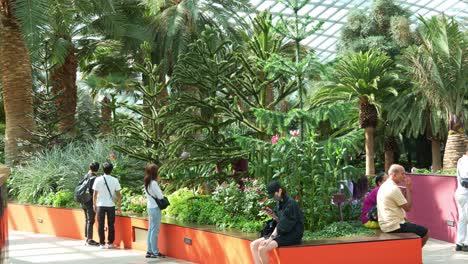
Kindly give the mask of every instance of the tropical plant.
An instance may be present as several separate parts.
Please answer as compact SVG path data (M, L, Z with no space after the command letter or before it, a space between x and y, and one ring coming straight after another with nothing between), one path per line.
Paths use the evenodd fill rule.
M240 39L236 30L236 26L245 25L244 19L240 16L240 12L250 13L251 8L248 0L211 0L207 1L189 0L164 0L158 1L140 0L141 3L147 6L149 17L152 18L155 33L154 40L151 44L154 48L152 63L162 66L158 81L165 82L165 74L171 76L178 59L179 55L185 52L189 44L199 38L201 32L205 30L207 26L215 28L228 35L230 39Z
M19 161L21 151L30 151L30 146L23 141L30 141L31 137L30 132L35 130L35 123L33 117L32 82L31 66L29 52L24 36L34 36L33 32L37 30L42 24L47 8L43 0L33 2L21 0L0 0L0 66L2 77L2 85L3 99L6 119L5 144L5 162L10 165Z
M143 161L159 163L166 158L164 153L166 141L169 138L162 132L162 126L164 111L162 107L166 102L159 99L160 94L166 89L166 85L158 81L158 74L160 66L152 64L148 56L142 65L136 63L136 70L140 72L145 82L134 82L133 85L140 96L141 103L137 104L125 104L125 107L133 113L136 117L119 120L116 125L120 132L119 135L130 140L136 144L121 146L115 146L116 149L130 156Z
M371 50L377 50L388 55L393 59L401 53L402 49L411 45L414 41L414 36L410 30L410 19L409 21L410 12L399 5L393 0L375 0L372 4L371 11L357 9L350 12L347 18L347 22L341 31L341 35L338 44L339 56L351 52L365 52Z
M261 220L263 216L247 216L241 211L237 214L226 208L223 204L216 201L210 195L198 195L186 188L182 188L168 196L171 202L171 206L164 211L165 215L182 221L203 224L215 225L221 228L236 228L245 232L258 232L263 224Z
M245 151L251 151L249 169L250 173L266 184L272 179L276 179L283 183L289 196L297 200L304 212L306 229L316 230L338 219L337 209L329 202L334 193L338 192L340 184L345 180L354 180L362 175L362 170L351 165L348 157L356 155L356 150L352 148L345 148L346 143L338 139L334 139L321 143L315 141L314 137L309 137L304 140L299 140L299 131L291 131L290 136L284 136L276 135L272 137L271 143L246 137L238 137L239 143Z
M232 112L236 111L234 99L223 84L223 80L232 75L236 70L236 66L233 53L233 46L228 42L222 41L220 35L212 29L202 32L202 37L189 47L189 52L180 57L179 61L174 71L171 86L173 92L170 99L172 103L167 108L168 112L165 124L165 132L174 138L169 147L169 154L172 161L163 165L169 168L176 168L180 166L193 166L203 164L217 164L219 168L223 168L228 164L241 156L232 136L225 134L229 127L236 122L234 118L227 116L226 112ZM181 159L177 158L184 151L191 153L189 159Z
M433 106L444 109L447 123L448 132L448 136L445 148L443 164L444 169L456 168L458 158L462 156L465 151L465 142L466 138L464 130L465 126L464 103L468 94L467 84L468 68L468 61L467 57L468 49L468 38L466 32L463 32L456 20L443 15L440 17L434 17L427 19L419 16L419 20L424 24L418 31L421 43L419 47L407 50L403 57L404 62L407 66L407 73L415 83L415 87L430 101Z
M359 109L359 127L365 128L366 148L366 175L375 175L374 156L374 135L383 98L388 95L397 95L397 90L393 87L395 78L392 72L392 61L388 56L383 54L379 55L377 51L369 51L365 53L348 54L339 61L336 66L336 84L327 85L320 87L318 91L313 95L312 104L318 106L336 102L345 102L352 101L356 103Z
M283 3L287 9L292 10L295 15L291 18L286 18L280 14L279 21L275 28L283 37L294 40L294 62L278 57L273 56L273 65L278 64L279 68L294 77L299 95L299 108L303 110L305 91L303 81L306 76L313 77L318 73L318 64L313 50L309 50L306 56L302 59L301 52L301 41L309 37L313 34L318 31L324 22L322 21L317 22L309 16L300 16L299 14L309 1L310 0L285 0ZM304 120L300 118L300 126L301 140L304 136Z
M441 141L447 137L446 120L446 116L443 109L432 104L429 99L425 96L420 89L413 87L400 93L397 100L394 100L387 104L387 119L392 125L387 127L391 134L402 133L409 137L416 138L423 135L431 141L432 165L432 171L439 171L442 167L441 150ZM411 67L412 66L406 65L401 65L404 72L413 70L405 67Z
M109 156L112 151L112 146L117 145L124 145L126 142L108 139L90 143L74 142L69 144L64 147L57 146L51 149L46 149L39 152L33 156L28 158L28 161L12 170L12 175L9 186L10 190L10 195L12 198L22 202L36 202L39 198L58 191L73 191L76 185L83 175L87 172L89 163L93 161L97 161L101 163L105 161L111 161L114 165L113 175L119 178L121 185L129 188L133 190L141 190L144 164L119 153Z

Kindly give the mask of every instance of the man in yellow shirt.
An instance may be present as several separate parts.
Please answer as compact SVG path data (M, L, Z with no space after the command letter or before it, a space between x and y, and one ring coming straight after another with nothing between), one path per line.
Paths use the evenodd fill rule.
M389 169L388 173L389 177L381 186L377 195L377 207L379 224L382 231L388 233L414 233L422 238L422 248L429 238L429 231L425 227L410 223L406 221L406 213L411 209L412 205L411 193L412 187L410 178L405 177L405 170L401 165L393 164ZM406 198L402 193L398 184L403 184L404 182L406 186Z

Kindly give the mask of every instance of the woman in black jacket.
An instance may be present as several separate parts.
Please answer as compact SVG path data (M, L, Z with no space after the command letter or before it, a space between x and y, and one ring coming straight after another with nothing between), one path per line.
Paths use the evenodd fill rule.
M274 212L266 208L265 211L268 215L274 219L277 225L273 232L252 242L251 247L254 263L259 264L264 264L268 263L268 252L280 246L287 246L300 244L303 236L304 228L304 218L303 214L295 200L289 197L283 187L276 181L273 181L268 184L267 189L270 200L272 197L278 202Z

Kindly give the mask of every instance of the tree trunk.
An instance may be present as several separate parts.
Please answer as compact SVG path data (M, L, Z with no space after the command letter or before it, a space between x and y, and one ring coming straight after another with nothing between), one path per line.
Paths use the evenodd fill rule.
M375 127L366 127L365 130L365 140L366 160L366 175L368 176L373 175L371 176L375 175L374 153L374 139Z
M55 97L56 95L55 103L57 107L59 119L58 127L60 132L65 133L69 133L73 129L75 122L75 118L77 102L77 92L76 77L78 64L73 45L70 45L68 49L68 53L63 64L55 69L51 77L52 81L52 91Z
M465 153L465 143L466 137L464 133L458 133L454 131L449 131L446 144L445 149L443 160L443 166L444 170L453 169L457 168L457 162L460 157Z
M441 143L440 140L435 139L431 139L431 143L432 161L432 172L435 172L441 169L442 168L441 159L440 147Z
M112 129L111 125L110 125L112 117L112 110L110 107L110 100L106 97L104 97L101 102L101 132L103 135L107 135L111 133Z
M388 172L388 170L393 163L394 165L394 151L390 150L386 150L384 154L385 158L385 172Z
M32 92L32 78L30 58L28 50L22 36L19 24L14 17L6 15L1 17L0 46L0 67L3 92L4 107L6 119L5 142L5 154L6 164L11 165L20 161L20 152L30 150L31 146L22 141L29 141L32 137L31 132L35 130L35 123L33 115Z
M395 160L394 155L397 150L397 146L398 147L396 138L393 136L387 136L385 139L384 145L385 165L385 172L388 172L388 170L393 163L394 165Z

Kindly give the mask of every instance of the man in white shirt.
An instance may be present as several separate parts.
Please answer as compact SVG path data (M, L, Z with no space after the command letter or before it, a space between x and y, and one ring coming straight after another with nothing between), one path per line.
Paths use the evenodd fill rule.
M94 209L97 213L98 217L98 231L100 242L100 248L104 249L105 248L113 248L113 244L115 237L115 231L114 227L115 217L115 202L117 202L118 208L117 213L121 214L121 196L120 192L121 188L118 179L110 175L113 169L113 164L106 162L103 166L104 175L96 178L93 187L94 192L93 197L93 203ZM107 215L108 233L108 242L106 247L105 242L104 223L106 214Z
M455 198L457 202L458 212L459 215L458 220L457 230L456 245L456 251L461 251L468 252L468 236L467 232L468 226L468 186L463 182L468 182L468 148L466 152L458 161L457 166L457 188L455 192Z
M410 210L412 206L412 201L411 196L412 186L410 178L405 178L405 170L401 165L393 164L389 169L388 173L389 177L381 186L377 195L377 207L379 224L382 231L388 233L414 233L422 238L422 248L429 238L429 232L427 228L406 221L406 212ZM402 193L398 185L404 183L406 186L406 198Z

